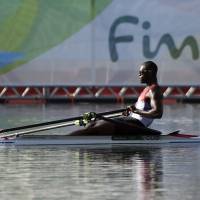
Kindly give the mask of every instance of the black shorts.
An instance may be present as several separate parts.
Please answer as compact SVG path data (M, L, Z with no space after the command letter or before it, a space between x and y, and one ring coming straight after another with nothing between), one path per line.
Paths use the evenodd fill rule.
M127 123L134 124L138 126L145 127L145 125L137 119L134 118L129 116L125 116L121 117L115 118L118 122L119 119L119 121Z
M114 134L135 134L143 132L144 131L142 130L147 128L138 120L129 116L125 116L121 117L115 118L116 122L117 122L115 126Z
M134 118L128 116L124 116L124 117L115 118L116 122L117 121L114 132L115 135L134 135L138 134L141 135L141 134L146 135L160 135L161 133L162 132L152 129L148 128L138 120Z

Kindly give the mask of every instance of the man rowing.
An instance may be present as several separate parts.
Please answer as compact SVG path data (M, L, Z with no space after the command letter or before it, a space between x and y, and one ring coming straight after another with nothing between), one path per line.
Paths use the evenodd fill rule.
M99 120L90 123L83 129L72 132L70 135L111 135L120 133L121 134L125 133L128 134L136 134L141 133L146 134L150 133L154 134L156 131L146 128L150 126L154 119L161 118L163 113L163 98L162 93L157 80L157 73L158 69L156 64L152 61L148 61L141 64L139 72L139 76L140 82L146 84L146 86L138 98L137 102L133 105L128 107L123 114L125 116L115 119L103 120Z

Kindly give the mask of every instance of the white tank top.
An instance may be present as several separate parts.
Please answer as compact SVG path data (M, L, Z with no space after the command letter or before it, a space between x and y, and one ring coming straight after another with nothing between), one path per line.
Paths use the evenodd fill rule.
M151 85L153 86L149 86L144 89L140 95L135 105L135 107L139 110L147 111L151 109L151 107L149 99L147 95L149 91L153 89L157 85ZM147 127L150 126L154 119L152 118L148 118L132 112L131 111L130 116L140 121L143 125Z

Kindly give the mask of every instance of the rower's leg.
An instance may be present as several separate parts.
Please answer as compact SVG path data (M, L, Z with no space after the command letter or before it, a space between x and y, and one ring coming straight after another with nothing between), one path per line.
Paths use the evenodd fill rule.
M115 129L115 124L101 120L100 120L96 122L93 122L90 124L86 126L87 127L80 130L75 131L69 134L70 135L112 135L114 133Z
M155 135L159 135L162 133L159 131L147 128L133 121L129 122L130 121L123 121L119 120L115 119L117 120L106 121L100 120L97 121L93 124L89 124L86 128L72 132L70 135L111 135L115 134L124 135L146 134L148 135L151 134Z

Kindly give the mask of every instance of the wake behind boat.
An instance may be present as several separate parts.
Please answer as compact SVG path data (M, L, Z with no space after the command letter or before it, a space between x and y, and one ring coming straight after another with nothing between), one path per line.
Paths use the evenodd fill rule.
M57 145L80 146L89 146L94 145L92 146L107 145L132 145L130 146L139 145L150 145L173 144L183 144L190 143L188 144L199 143L200 145L200 136L195 135L191 135L176 133L177 132L166 135L125 135L103 136L80 136L58 135L22 135L17 137L3 138L0 139L0 144L3 145L14 145L18 146L35 145Z

